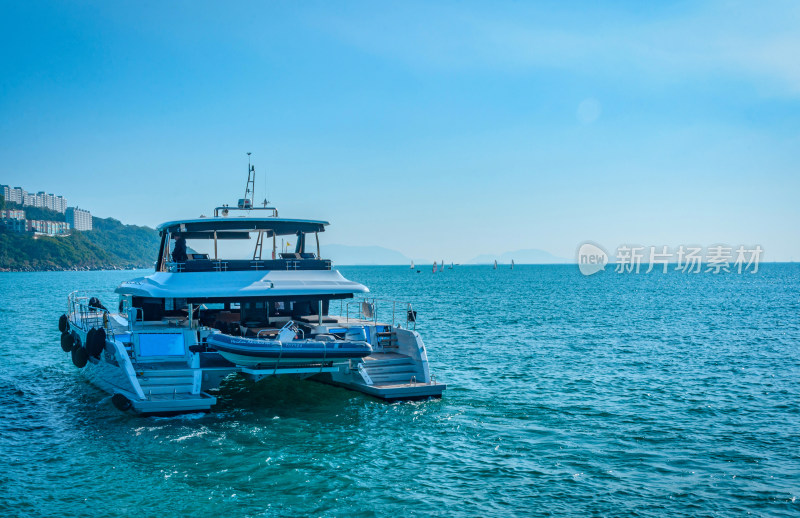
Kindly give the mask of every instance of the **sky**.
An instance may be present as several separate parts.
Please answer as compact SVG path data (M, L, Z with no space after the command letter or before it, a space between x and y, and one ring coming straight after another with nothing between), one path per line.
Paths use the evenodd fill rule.
M284 216L331 221L322 243L388 247L410 256L466 261L476 255L534 248L573 258L580 243L590 240L612 250L620 244L663 245L762 245L766 261L800 260L800 2L201 2L0 2L0 183L59 194L96 215L143 226L207 213L244 195L248 151L257 170L256 200L268 196Z

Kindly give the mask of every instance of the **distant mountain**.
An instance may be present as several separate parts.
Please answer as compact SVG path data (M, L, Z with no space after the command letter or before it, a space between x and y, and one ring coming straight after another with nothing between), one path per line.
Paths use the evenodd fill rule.
M566 264L575 262L559 257L555 256L543 250L535 249L525 249L507 252L500 255L484 254L478 256L466 262L466 264L488 264L492 263L496 260L500 263L509 264L513 258L515 264Z
M411 259L398 251L377 246L358 246L331 244L322 247L322 254L323 258L331 259L335 265L401 265L410 264Z

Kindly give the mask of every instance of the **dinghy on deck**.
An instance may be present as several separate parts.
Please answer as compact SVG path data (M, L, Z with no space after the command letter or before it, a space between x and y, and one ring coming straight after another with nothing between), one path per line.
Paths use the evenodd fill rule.
M236 365L270 367L288 364L295 366L302 364L316 364L330 362L342 362L363 358L372 354L372 346L362 341L314 340L295 340L283 342L278 340L271 340L255 338L236 337L220 333L214 333L207 338L208 345L217 351L226 359Z

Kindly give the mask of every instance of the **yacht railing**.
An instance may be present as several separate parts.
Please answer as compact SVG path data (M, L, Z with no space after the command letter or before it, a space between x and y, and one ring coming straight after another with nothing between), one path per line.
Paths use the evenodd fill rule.
M144 309L137 307L130 307L127 311L128 330L133 331L137 323L144 324Z
M278 271L317 270L331 270L332 266L329 260L314 258L297 259L284 258L280 259L250 260L227 260L223 259L195 260L184 262L169 261L164 263L164 271L171 273L198 272L217 272L263 270Z
M391 326L395 327L396 324L405 322L404 327L407 329L415 329L417 317L417 313L413 308L412 303L383 298L365 298L367 297L345 301L340 299L340 307L339 316L344 317L346 322L350 322L351 319L359 321L369 321L377 324L381 318L388 320L387 313L391 311Z
M187 262L166 262L165 264L167 273L182 273L187 271ZM203 270L206 271L212 271L219 272L228 270L228 261L224 260L215 260L217 259L209 261L210 270Z
M91 298L85 291L76 290L69 294L67 300L67 315L69 315L70 321L86 333L93 328L101 328L105 330L107 337L115 339L114 329L110 322L110 312L106 309L88 305Z
M229 211L244 211L248 212L255 211L268 211L272 212L272 216L277 218L278 214L278 209L274 207L270 207L266 206L262 207L258 207L250 205L246 206L235 206L222 205L224 206L215 207L214 212L214 217L219 217L220 213L224 216L228 215ZM247 200L248 202L251 200Z

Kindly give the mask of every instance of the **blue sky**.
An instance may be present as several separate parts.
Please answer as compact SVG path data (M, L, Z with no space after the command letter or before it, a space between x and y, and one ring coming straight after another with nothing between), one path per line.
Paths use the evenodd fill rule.
M563 257L573 257L578 244L588 239L606 245L761 244L767 260L800 260L800 4L789 2L536 3L516 2L256 2L1 2L0 11L0 182L60 194L97 215L145 225L203 213L243 195L247 151L253 152L259 199L264 197L264 172L268 175L269 195L284 215L330 220L327 243L392 247L410 256L464 261L478 254L537 247Z

